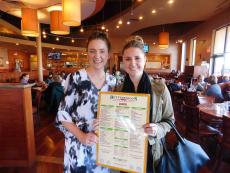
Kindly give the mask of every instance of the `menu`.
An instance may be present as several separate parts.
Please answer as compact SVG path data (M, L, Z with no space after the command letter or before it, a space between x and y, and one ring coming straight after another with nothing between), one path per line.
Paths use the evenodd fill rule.
M99 97L98 107L98 111L97 115L99 120L98 139L99 138L97 146L97 164L110 168L123 171L137 173L146 173L147 146L147 136L144 132L143 125L149 122L149 111L150 95L148 94L118 93L120 92L100 92Z

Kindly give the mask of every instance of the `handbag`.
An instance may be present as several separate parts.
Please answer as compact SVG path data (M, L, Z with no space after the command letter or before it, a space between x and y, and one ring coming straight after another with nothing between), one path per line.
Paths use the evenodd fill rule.
M201 146L186 139L181 137L174 124L169 120L163 120L163 121L168 123L172 128L172 129L166 136L166 137L161 139L162 145L163 145L164 153L157 167L157 172L162 173L197 173L200 168L209 161L209 157L201 147ZM177 138L177 142L173 147L172 143L170 146L166 144L171 142L166 140L171 137L170 141L171 140L173 139L173 135Z

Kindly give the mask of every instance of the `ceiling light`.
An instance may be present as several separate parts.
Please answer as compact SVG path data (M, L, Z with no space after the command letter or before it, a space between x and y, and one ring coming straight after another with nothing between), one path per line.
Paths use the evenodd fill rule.
M62 0L63 19L63 24L67 26L77 26L81 25L81 0Z
M20 43L16 43L17 47L19 44Z
M73 43L76 41L73 39L70 41Z
M44 31L41 33L44 35L47 33Z
M121 27L119 26L118 24L116 27L117 29Z
M153 46L154 45L157 43L153 42Z
M137 0L138 2L142 2L144 0Z
M82 28L81 27L80 32L84 32L84 29Z
M159 47L160 49L164 49L169 47L169 32L161 32L159 35Z
M130 25L132 23L129 21L127 21L127 25Z
M178 40L179 43L182 43L184 41L182 40Z
M155 14L156 12L156 10L154 8L152 11L152 14Z
M105 30L105 26L103 24L101 28L103 30Z
M139 20L142 20L143 18L143 16L139 16Z
M56 41L59 41L59 37L58 38L57 36Z
M47 38L47 37L44 33L43 38Z
M9 63L8 59L5 63L8 65Z
M119 26L120 25L123 23L121 19L118 21Z
M22 8L21 11L22 18L21 23L21 27L22 35L27 36L34 37L38 37L39 33L39 24L37 16L37 11L36 9L28 8Z
M49 12L54 11L62 11L62 6L60 5L53 5L55 6L51 6L47 8L48 13Z
M169 0L168 3L169 4L173 4L174 2L174 0Z
M106 29L106 32L110 31L108 30L110 29Z
M70 32L70 27L65 25L63 25L63 20L62 11L61 11L55 10L57 11L51 11L50 14L50 32L54 34L61 35L68 35Z

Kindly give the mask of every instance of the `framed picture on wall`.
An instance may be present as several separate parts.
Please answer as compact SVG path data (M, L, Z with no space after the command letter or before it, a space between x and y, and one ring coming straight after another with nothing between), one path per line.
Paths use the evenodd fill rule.
M3 57L0 57L0 67L3 67L4 66L4 62Z

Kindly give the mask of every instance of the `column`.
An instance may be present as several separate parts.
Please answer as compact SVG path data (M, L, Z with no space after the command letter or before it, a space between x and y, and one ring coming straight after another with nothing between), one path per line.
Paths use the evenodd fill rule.
M41 39L40 24L39 25L39 35L36 39L37 51L38 68L38 81L43 81L43 71L42 58L42 54Z

